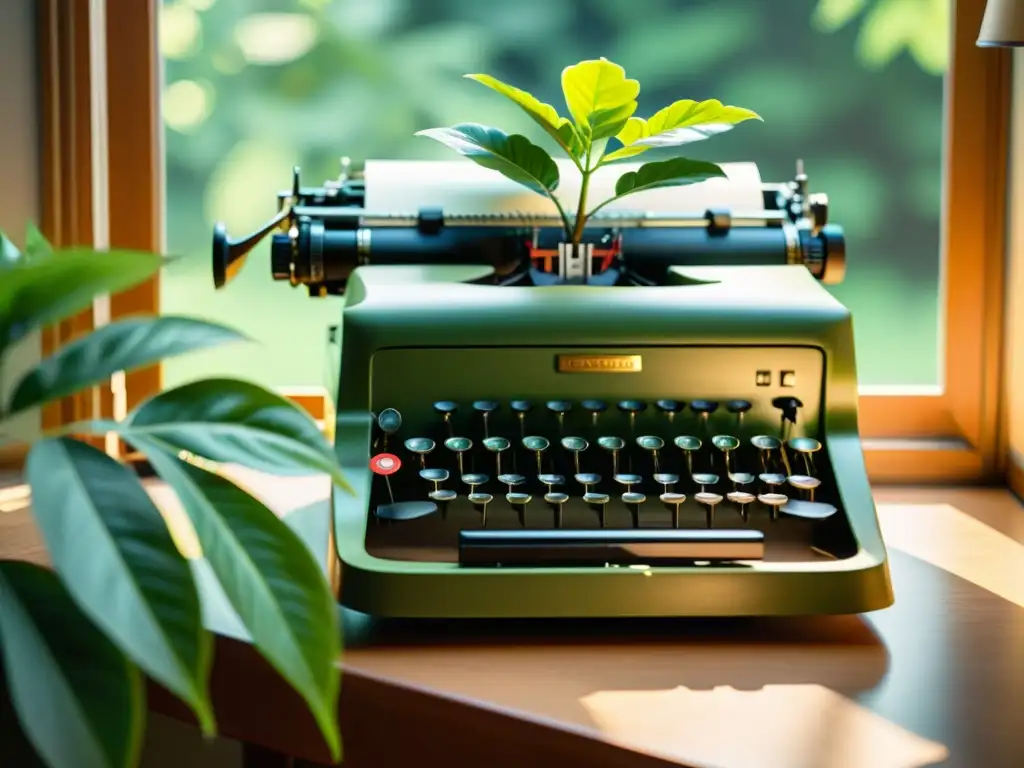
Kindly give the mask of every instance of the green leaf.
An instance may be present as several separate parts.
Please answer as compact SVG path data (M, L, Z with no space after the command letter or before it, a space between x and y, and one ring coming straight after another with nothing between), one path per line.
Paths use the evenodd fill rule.
M0 651L11 700L24 732L40 755L52 766L73 766L77 768L130 768L138 765L145 715L143 679L136 668L83 616L54 573L33 564L14 561L0 561Z
M47 257L38 257L22 265L19 269L6 271L0 285L0 350L22 338L34 329L65 319L88 307L95 297L107 293L115 293L133 286L154 275L163 263L162 258L154 254L123 251L97 251L90 249L57 250Z
M50 255L53 251L52 245L32 222L29 222L26 229L25 249L26 255L32 258L43 257Z
M18 717L8 693L9 689L5 677L2 656L0 656L0 765L9 765L21 768L49 768L36 752L20 724ZM0 637L0 647L2 647L2 637Z
M205 734L214 733L213 713L206 689L213 646L202 625L199 597L189 564L177 549L162 516L132 471L93 447L69 438L53 438L34 443L26 462L26 478L32 490L32 509L54 566L80 609L144 671L189 705Z
M646 163L636 170L623 174L616 183L614 200L629 194L662 187L684 186L726 176L725 172L717 165L713 163L682 158Z
M312 419L288 399L252 383L230 379L207 379L189 383L160 393L142 404L122 423L102 423L100 429L119 432L127 441L134 443L136 437L153 436L181 451L186 451L214 462L235 463L277 475L329 474L337 485L349 491L333 450Z
M476 81L511 100L520 107L539 125L572 157L580 159L582 150L582 142L570 120L559 115L553 106L542 102L530 93L500 81L493 77L485 74L466 74L466 78Z
M587 60L565 68L562 74L562 87L567 106L581 134L589 141L616 136L638 107L636 101L640 88L638 81L626 78L624 68L603 58L596 60Z
M23 257L22 254L12 241L8 239L4 233L0 231L0 272L7 270L19 265Z
M113 322L63 347L27 373L16 386L8 411L12 414L53 400L105 381L115 372L131 370L189 352L247 339L242 334L221 325L184 317L163 316L159 317L134 317Z
M745 108L723 105L720 101L712 99L700 102L689 100L680 100L658 111L648 120L636 117L630 118L616 137L624 146L604 157L603 162L610 162L634 156L652 148L676 146L701 140L730 130L738 124L748 120L762 120L758 114Z
M153 437L138 438L134 446L145 452L157 474L174 489L192 523L204 555L260 653L306 701L336 761L341 756L336 713L339 682L340 625L338 610L320 566L300 538L269 509L225 478L179 460L173 454L173 447Z
M557 165L547 152L521 135L508 135L499 129L472 123L466 123L447 128L429 129L417 132L416 136L424 136L436 140L484 167L501 173L510 179L537 193L550 197L559 184L559 173Z

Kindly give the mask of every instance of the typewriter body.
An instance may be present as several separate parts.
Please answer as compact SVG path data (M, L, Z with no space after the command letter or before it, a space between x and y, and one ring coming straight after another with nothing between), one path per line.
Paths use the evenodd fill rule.
M411 185L418 210L374 210L372 184L403 186L396 170L351 174L317 188L294 187L279 195L280 213L264 230L234 242L219 225L214 234L214 277L219 288L232 277L253 245L271 233L272 274L317 296L343 296L337 391L336 452L355 492L334 491L333 526L344 606L371 615L393 617L596 617L850 614L885 608L893 602L887 563L857 430L857 384L851 315L822 285L841 279L845 253L841 228L828 223L826 198L808 194L806 176L742 192L761 207L742 211L720 205L727 189L704 182L683 196L675 192L591 219L581 248L565 245L549 212L453 163L407 163L408 174L441 181ZM457 211L443 191L452 178Z

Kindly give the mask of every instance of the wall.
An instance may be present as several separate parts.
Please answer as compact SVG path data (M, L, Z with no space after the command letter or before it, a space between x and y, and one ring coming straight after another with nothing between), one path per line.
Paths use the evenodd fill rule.
M3 74L3 83L0 87L0 100L3 116L0 120L0 227L20 248L27 221L39 219L40 197L39 147L40 119L38 101L35 22L34 17L35 0L1 0L0 5L0 70ZM40 353L40 338L34 334L8 353L0 373L0 396L6 398L13 384L23 372L39 361ZM33 412L15 418L3 427L4 433L30 440L39 433L39 413ZM6 458L0 448L0 464Z
M1008 216L1009 222L1009 259L1007 281L1005 384L1006 417L1008 438L1010 481L1018 495L1024 496L1024 94L1021 89L1024 84L1024 49L1014 51L1014 68L1013 72L1014 92L1011 137L1010 192Z

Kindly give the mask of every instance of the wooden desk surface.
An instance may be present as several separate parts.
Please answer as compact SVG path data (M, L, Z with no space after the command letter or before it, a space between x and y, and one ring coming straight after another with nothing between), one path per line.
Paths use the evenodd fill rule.
M876 493L897 596L894 607L865 617L708 621L704 620L544 622L373 622L347 613L341 712L347 765L393 765L412 758L420 765L532 765L542 753L547 766L670 765L775 768L888 768L933 765L995 768L1024 765L1024 508L1004 489L880 489ZM254 656L228 607L198 560L209 624L221 636L212 686L222 732L310 759L322 753L313 728L296 700ZM281 479L240 472L235 475L284 517L319 555L326 552L328 484L320 479ZM0 513L0 556L45 559L26 510ZM163 487L151 488L172 523L180 513ZM183 712L156 689L151 704L167 714Z

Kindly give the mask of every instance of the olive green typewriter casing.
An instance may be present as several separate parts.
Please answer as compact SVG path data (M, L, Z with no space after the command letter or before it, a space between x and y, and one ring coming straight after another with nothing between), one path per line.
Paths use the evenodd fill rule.
M858 394L851 315L803 266L705 267L670 270L667 285L652 287L503 287L467 283L488 274L484 267L364 267L355 270L347 287L341 330L341 379L337 394L336 450L353 492L334 489L334 543L341 567L340 600L345 607L379 617L476 618L730 616L853 614L882 609L893 603L886 553L867 477L858 428ZM768 431L779 427L770 398L795 393L808 407L794 433L819 437L853 543L847 557L799 562L758 561L739 567L708 565L644 568L474 568L450 562L391 560L370 555L365 547L373 476L368 466L374 425L371 412L418 402L425 418L433 400L606 397L745 398L757 403L747 417ZM557 354L641 354L646 368L638 375L556 373ZM777 374L790 366L802 377L796 389L756 388L754 371L767 364ZM511 359L517 359L515 376L506 369Z

